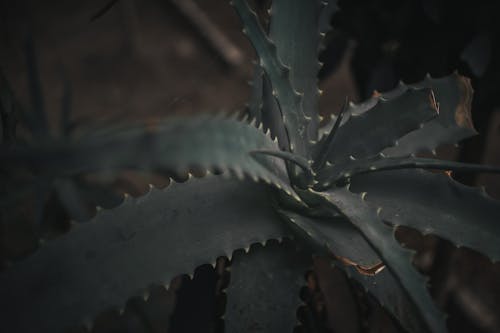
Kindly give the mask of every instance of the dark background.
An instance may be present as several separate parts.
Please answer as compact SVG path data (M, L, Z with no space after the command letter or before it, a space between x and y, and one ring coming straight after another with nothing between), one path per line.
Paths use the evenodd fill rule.
M48 1L4 1L0 2L0 65L19 100L29 109L31 103L26 56L30 48L34 49L46 110L54 135L58 135L59 116L65 80L72 84L72 118L84 125L154 119L176 114L243 110L249 97L254 54L250 44L242 34L239 20L227 2L218 0L195 1L199 8L193 13L205 16L240 53L231 59L231 48L217 48L211 39L213 35L180 10L173 0L120 0L106 11L101 11L109 2L101 0L79 1L52 0ZM498 110L500 87L498 23L499 1L479 1L467 2L422 0L368 1L339 1L340 10L332 19L335 30L327 36L328 44L320 59L326 64L320 74L320 86L324 93L320 102L321 113L325 115L338 111L345 97L358 101L368 98L374 90L387 91L401 80L410 83L422 80L427 72L437 78L456 71L471 78L474 90L473 117L479 136L465 142L459 148L443 147L438 150L439 157L471 162L500 165L500 115ZM424 237L408 230L401 230L401 241L420 251L414 264L431 277L432 293L437 303L450 315L448 323L451 332L500 332L500 265L490 263L487 258L466 249L457 249L449 243L430 236ZM222 259L216 271L202 265L193 280L181 277L175 280L171 292L157 291L149 305L131 303L128 317L140 317L143 324L155 332L166 332L169 312L174 314L169 332L198 332L219 330L221 325L222 287L227 276ZM385 312L338 271L330 269L324 261L315 262L315 275L308 275L303 296L322 332L399 332L399 328ZM36 236L28 222L2 226L0 258L5 265L22 257L36 248ZM164 182L164 178L125 172L112 186L118 192L125 190L133 195L141 195L149 182ZM484 185L490 195L500 199L500 176L455 174L454 178L470 185ZM98 320L92 332L124 332L131 326L111 313ZM47 226L56 218L69 219L50 195L42 218ZM36 213L35 200L27 201L19 218L30 222ZM299 316L305 323L299 331L308 331L307 321L299 310Z

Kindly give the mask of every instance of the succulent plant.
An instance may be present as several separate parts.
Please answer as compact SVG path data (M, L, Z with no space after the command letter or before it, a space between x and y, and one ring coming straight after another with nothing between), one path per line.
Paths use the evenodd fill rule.
M51 140L28 144L12 144L2 147L0 154L4 167L30 169L39 176L49 179L95 171L128 169L163 170L185 175L184 183L173 181L164 189L152 187L146 195L136 198L126 196L118 207L99 211L92 220L75 226L66 234L41 246L34 254L0 273L0 322L10 332L58 332L92 318L107 308L123 306L128 298L140 294L148 299L148 285L157 284L168 286L172 278L223 256L232 257L231 284L227 290L226 327L228 331L246 332L256 321L264 331L293 329L301 276L310 265L311 253L326 254L377 299L410 332L446 332L445 316L436 306L427 290L427 279L412 266L413 252L401 246L393 235L399 226L410 227L424 234L434 234L461 246L471 247L497 262L500 257L500 204L487 196L483 190L467 187L453 180L447 173L427 170L450 170L500 172L498 168L418 157L414 154L475 135L470 116L472 90L469 80L457 74L437 79L429 77L416 84L401 84L392 91L379 94L360 104L346 103L340 114L321 126L317 103L320 93L317 87L318 51L335 7L335 1L273 0L268 33L245 0L233 0L233 4L243 23L243 31L254 45L258 59L247 117L206 115L170 118L163 123L109 128L81 136L75 140ZM295 243L301 244L301 253L295 250ZM246 248L247 254L233 251ZM254 274L256 270L270 274Z

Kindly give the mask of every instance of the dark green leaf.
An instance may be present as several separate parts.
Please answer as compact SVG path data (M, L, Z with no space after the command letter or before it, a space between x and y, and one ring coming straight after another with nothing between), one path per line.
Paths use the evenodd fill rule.
M303 111L301 94L294 90L290 76L290 69L283 64L278 56L276 45L270 40L259 23L255 13L250 8L245 0L236 0L231 1L242 20L244 25L243 32L247 34L257 52L260 62L261 67L265 70L272 84L273 89L272 92L278 102L290 143L290 150L304 156L308 155L307 140L308 117Z
M471 116L471 104L473 91L469 79L455 73L449 76L437 79L431 78L429 75L424 81L409 86L417 88L429 88L433 91L439 107L439 116L435 119L424 124L423 128L419 129L408 134L399 140L397 146L386 149L384 152L387 156L402 156L423 151L432 151L441 145L446 144L453 144L477 134L473 126Z
M391 157L379 156L371 159L361 160L353 160L343 165L333 166L328 168L329 176L328 180L318 187L321 188L328 188L335 182L342 179L345 180L357 175L369 173L377 173L390 170L411 169L426 169L467 172L500 173L500 167L451 161L428 158L422 158L410 156L408 157Z
M488 197L484 191L465 186L445 175L432 173L421 170L401 170L389 172L383 172L361 175L352 178L352 189L357 192L367 192L366 197L367 202L375 207L382 207L382 218L396 225L402 225L414 228L425 234L434 234L449 240L458 246L466 246L483 253L495 261L500 261L500 203Z
M101 133L94 133L73 142L46 142L38 146L19 146L0 150L0 157L5 164L19 167L26 166L35 170L41 174L57 177L86 172L129 169L150 170L164 170L182 173L186 173L193 168L211 170L226 170L232 172L241 178L246 175L255 179L260 179L284 189L288 193L294 193L289 185L284 165L280 159L266 157L257 159L250 152L257 150L279 150L276 143L260 130L246 123L220 117L216 118L208 115L201 115L196 117L168 119L164 124L102 130Z
M326 201L333 205L345 215L360 231L373 248L396 277L399 285L406 293L413 304L419 309L419 313L414 315L420 315L429 329L433 332L446 332L446 325L444 316L437 308L429 294L426 287L426 279L416 271L412 264L412 253L408 250L401 247L394 236L394 227L386 226L379 216L380 211L369 206L364 202L363 197L352 193L346 188L336 188L327 192L319 193Z
M283 209L279 209L280 214L294 226L297 231L303 236L308 237L316 245L315 248L324 248L328 250L329 254L332 254L344 262L363 268L368 268L376 266L381 263L381 259L373 250L369 244L355 227L342 217L319 218L309 217Z
M308 144L310 140L317 141L319 120L317 111L319 92L317 86L317 76L320 65L318 59L318 52L321 38L320 33L320 15L322 11L321 0L274 0L272 4L269 37L275 43L277 51L277 58L282 61L284 65L290 69L289 76L292 88L302 95L302 109L303 115L299 114L298 123L299 133L291 133L291 135L297 135ZM287 109L291 107L277 96L285 118L289 116ZM271 78L271 82L280 95L276 82ZM304 134L299 131L304 127L306 129Z
M244 248L254 243L290 236L274 210L266 188L259 184L229 180L213 176L202 179L194 179L184 184L172 184L165 190L152 189L150 193L137 199L129 198L120 206L111 210L103 210L90 222L78 225L69 234L47 243L31 256L0 274L0 321L5 332L60 332L66 327L79 324L84 318L92 318L100 312L111 306L122 306L129 297L137 295L151 284L168 284L173 277L182 273L189 273L199 265L212 262L219 256L229 256L235 249Z
M437 112L432 93L429 89L408 89L392 99L386 99L383 95L377 99L377 103L370 109L358 115L350 113L350 118L339 128L327 154L327 160L336 167L340 164L346 163L351 159L365 159L376 155L386 148L395 145L398 139L410 132L421 127L423 123L437 116ZM353 141L353 134L358 138ZM331 174L327 167L326 173Z
M276 100L272 93L272 85L267 74L263 74L263 101L262 115L263 125L266 130L269 129L270 133L273 138L277 138L279 145L280 149L285 150L289 150L289 141L287 132L284 124L282 115L280 109Z

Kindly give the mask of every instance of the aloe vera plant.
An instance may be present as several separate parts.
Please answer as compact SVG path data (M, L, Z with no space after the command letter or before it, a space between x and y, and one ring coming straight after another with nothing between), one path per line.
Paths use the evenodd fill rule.
M407 226L426 234L434 234L461 246L471 247L497 262L500 257L500 204L487 196L484 191L464 186L442 172L434 173L428 169L497 172L498 168L418 157L416 153L459 141L476 134L470 119L471 86L469 80L457 74L408 85L402 84L390 92L379 94L360 104L346 103L340 114L321 127L318 111L317 73L320 67L317 57L331 15L335 9L335 1L273 0L270 25L267 32L245 0L233 0L233 4L243 23L243 31L254 45L258 59L247 117L205 115L167 119L164 123L111 128L83 135L74 141L46 140L30 144L11 143L0 150L3 165L12 168L27 168L41 177L52 179L88 172L125 169L162 170L185 175L186 182L174 182L162 190L152 186L147 194L137 198L126 196L118 207L99 211L91 221L74 226L67 234L45 244L29 257L0 273L0 322L10 332L59 332L93 318L106 308L123 306L128 298L141 294L147 301L149 285L154 284L168 286L172 278L223 256L232 258L231 283L227 290L226 327L227 331L246 332L257 322L262 331L293 329L301 277L310 264L311 253L326 254L379 300L382 305L410 332L446 332L445 316L435 305L427 290L427 279L412 266L413 252L402 247L393 236L398 226ZM294 242L302 244L300 253L295 249ZM6 115L10 106L2 103Z

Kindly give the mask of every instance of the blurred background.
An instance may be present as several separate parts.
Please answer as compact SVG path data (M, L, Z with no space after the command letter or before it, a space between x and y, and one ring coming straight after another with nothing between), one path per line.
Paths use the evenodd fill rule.
M251 91L248 81L252 78L254 51L242 33L239 19L226 0L104 0L70 1L0 0L0 66L19 101L27 108L42 104L54 136L61 135L61 109L71 108L71 124L82 128L127 121L153 121L170 115L244 110ZM500 165L500 43L498 33L500 2L479 0L466 3L444 0L338 0L340 9L332 18L333 29L320 56L324 66L319 74L320 87L325 92L319 102L322 115L338 112L346 96L355 102L369 98L374 91L389 91L401 80L408 83L421 81L428 72L434 77L444 76L456 71L470 77L475 91L472 112L474 123L479 135L462 143L459 147L442 147L437 151L438 157L469 162ZM458 249L445 241L408 230L399 230L398 235L401 242L419 251L414 264L431 278L431 292L439 306L449 314L448 325L451 332L500 332L500 264L492 264L487 258L467 249ZM111 311L98 318L91 332L223 332L224 289L230 278L227 259L221 258L216 268L202 266L197 269L192 280L184 276L174 279L171 290L155 289L149 302L130 300L124 318ZM330 268L326 259L317 259L311 272L304 272L304 289L300 292L306 306L298 311L299 326L296 332L398 332L403 331L383 309L337 269ZM47 237L54 237L67 230L70 217L55 191L35 191L17 210L2 211L0 217L0 259L2 268L32 252L38 245L38 231L32 225L41 224ZM93 216L96 205L113 208L124 191L137 197L145 192L149 183L168 185L167 177L129 172L111 178L95 176L77 181L87 185L90 200L78 210L82 219ZM490 195L500 199L500 176L456 173L452 177L468 185L484 186ZM42 93L35 101L32 82L38 82ZM257 0L253 5L265 11L269 1Z

